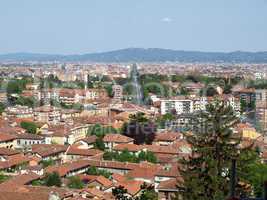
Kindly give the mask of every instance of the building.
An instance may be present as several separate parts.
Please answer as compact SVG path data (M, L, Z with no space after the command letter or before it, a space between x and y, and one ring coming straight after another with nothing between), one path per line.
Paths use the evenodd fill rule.
M191 98L181 97L177 99L174 99L160 100L161 104L160 106L161 112L162 116L163 115L167 113L176 113L177 115L182 114L193 113L194 111L205 110L205 107L208 102L206 97L199 97Z
M59 122L61 118L61 109L59 108L47 105L43 105L45 106L38 107L34 109L34 119L35 121L48 123L55 124Z
M256 90L255 95L256 93L256 120L258 124L257 124L263 132L267 130L267 90Z
M119 85L113 85L112 87L113 95L113 99L114 103L120 103L123 97L123 87Z

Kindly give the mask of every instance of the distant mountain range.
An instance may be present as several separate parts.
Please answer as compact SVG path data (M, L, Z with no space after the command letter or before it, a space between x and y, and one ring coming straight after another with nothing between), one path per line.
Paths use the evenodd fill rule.
M227 53L217 52L210 52L188 51L182 51L166 49L152 48L147 49L141 48L127 48L129 49L124 49L106 52L98 53L85 54L75 55L61 55L47 54L25 53L16 53L4 54L0 55L0 61L41 61L46 61L79 62L219 62L248 63L267 63L267 52L247 52L239 51Z

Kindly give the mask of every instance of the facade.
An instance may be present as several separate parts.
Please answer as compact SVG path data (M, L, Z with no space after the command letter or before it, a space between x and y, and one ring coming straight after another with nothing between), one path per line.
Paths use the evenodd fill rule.
M120 103L122 99L123 95L123 87L119 85L113 85L112 87L113 95L113 99L114 103Z
M192 113L195 111L204 110L207 103L207 98L203 97L198 97L200 98L184 99L177 99L161 100L161 114L163 115L167 113L170 113L175 112L177 115L182 114Z
M256 125L260 126L260 130L261 129L265 132L267 129L267 90L256 90L256 120L258 124Z

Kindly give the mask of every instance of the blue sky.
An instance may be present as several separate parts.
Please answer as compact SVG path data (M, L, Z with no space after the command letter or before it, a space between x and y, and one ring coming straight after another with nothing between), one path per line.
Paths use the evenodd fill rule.
M267 51L267 0L0 0L0 53L21 52L75 54L105 51L131 47L142 47L146 48L153 47L183 50L218 51L234 51L238 50L253 51Z

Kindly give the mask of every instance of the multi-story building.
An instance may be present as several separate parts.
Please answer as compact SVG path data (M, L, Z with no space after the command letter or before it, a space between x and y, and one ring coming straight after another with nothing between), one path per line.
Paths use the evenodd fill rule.
M47 105L39 107L38 107L34 109L34 119L35 121L48 123L55 124L59 122L61 118L61 115L60 108L54 107Z
M27 106L16 105L16 106L11 107L7 107L4 112L3 115L7 116L8 117L25 118L32 118L33 116L33 109Z
M121 102L123 95L123 87L119 85L113 85L112 89L113 93L113 101L115 102L119 102L117 103Z
M192 113L195 111L204 110L207 103L207 98L203 97L189 98L182 97L179 99L175 99L161 100L161 114L163 115L167 113L173 113L173 112L179 115L180 114Z
M267 129L267 90L256 90L256 120L258 123L258 124L263 131L266 131Z

